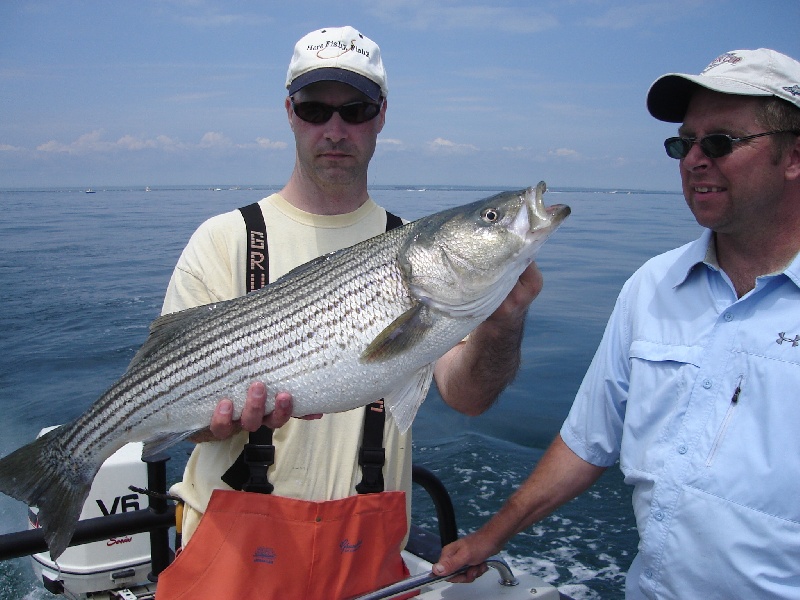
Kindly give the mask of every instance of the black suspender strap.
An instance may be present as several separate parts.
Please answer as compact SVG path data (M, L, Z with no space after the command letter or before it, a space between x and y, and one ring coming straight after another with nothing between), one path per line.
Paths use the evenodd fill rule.
M387 220L386 227L386 231L397 228L403 225L402 219L398 216L393 214L386 210Z
M385 419L384 401L382 399L374 403L369 404L366 408L362 444L359 450L358 460L362 470L362 480L354 487L359 494L364 494L382 492L384 488L383 467L385 463L385 450L383 446L383 435Z
M268 467L274 464L275 450L272 440L272 430L263 426L255 432L251 432L249 440L241 454L220 479L234 489L262 493L271 493L275 487L267 480ZM383 399L366 406L362 442L358 458L362 471L362 481L355 487L358 493L376 493L384 490L383 468L385 461L385 451L383 447L383 435L385 416ZM246 223L248 244L247 293L265 286L268 281L268 249L265 222L258 202L240 209ZM400 226L404 223L399 217L387 211L386 231Z
M268 252L266 241L266 227L262 212L258 202L239 209L245 221L247 229L247 260L246 281L247 293L260 289L268 284L269 276Z
M257 431L250 433L249 440L242 452L231 467L220 478L232 488L246 491L270 494L275 487L268 481L268 469L274 463L275 449L272 443L272 429L262 425ZM245 221L247 232L247 250L246 285L247 293L260 289L269 282L269 269L266 228L262 212L258 202L239 209Z
M362 444L359 450L358 460L362 470L362 479L355 489L360 494L375 493L384 491L383 467L385 463L385 450L383 446L383 435L385 419L385 410L383 398L376 402L369 404L366 408ZM387 211L386 232L402 225L402 219Z

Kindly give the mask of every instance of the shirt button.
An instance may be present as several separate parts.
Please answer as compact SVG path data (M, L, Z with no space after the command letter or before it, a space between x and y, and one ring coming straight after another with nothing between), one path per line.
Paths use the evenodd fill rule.
M648 568L646 570L645 568L644 575L648 578L652 578L653 574L653 573L652 569Z
M686 454L688 450L687 446L684 444L682 444L678 446L677 450L679 454Z
M710 389L712 386L713 385L711 380L707 379L705 379L704 381L703 379L702 386L706 389Z
M664 519L664 515L662 511L658 511L654 514L654 518L658 521L662 521Z
M727 323L728 322L732 321L734 317L733 316L730 312L726 312L724 315L724 319Z

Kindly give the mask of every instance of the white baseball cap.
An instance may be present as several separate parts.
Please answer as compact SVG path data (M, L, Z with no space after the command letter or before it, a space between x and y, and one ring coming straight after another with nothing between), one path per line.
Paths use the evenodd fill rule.
M679 123L683 121L691 97L698 86L720 93L749 96L776 96L800 108L800 62L773 50L761 48L756 50L736 50L723 54L710 63L699 75L673 73L662 76L651 85L647 97L647 106L650 113L657 119L668 122Z
M287 74L286 85L290 96L309 84L321 81L338 81L354 87L374 101L388 95L387 79L378 45L351 26L320 29L307 34L296 43Z

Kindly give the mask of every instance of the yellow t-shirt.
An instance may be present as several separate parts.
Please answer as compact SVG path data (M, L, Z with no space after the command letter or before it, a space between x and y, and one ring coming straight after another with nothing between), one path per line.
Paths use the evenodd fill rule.
M351 411L329 414L316 421L293 419L272 434L276 450L275 463L268 471L276 495L314 501L339 499L355 494L355 486L362 480L357 458L363 432L364 408ZM192 236L175 267L165 298L162 314L241 296L246 293L245 269L247 257L246 227L240 212L236 210L212 218L201 225ZM298 210L276 193L259 202L267 228L270 281L274 280L300 265L319 256L357 243L384 232L386 227L386 211L370 200L355 211L340 215L316 215ZM183 480L172 487L171 492L184 500L183 543L188 542L209 502L213 489L230 489L220 478L239 456L248 438L246 431L228 440L197 444L186 465ZM387 411L384 432L386 459L384 470L385 491L406 490L409 516L411 479L411 433L401 434Z

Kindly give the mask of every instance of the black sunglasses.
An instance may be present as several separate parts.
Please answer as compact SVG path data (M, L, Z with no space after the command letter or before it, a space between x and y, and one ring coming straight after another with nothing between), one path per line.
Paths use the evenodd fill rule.
M334 106L320 102L313 101L301 102L296 103L293 98L290 98L294 112L301 120L314 124L322 124L328 122L336 111L344 121L353 124L360 124L374 119L380 112L382 104L363 101L355 101L339 106Z
M695 142L699 143L700 149L706 157L714 159L725 156L733 152L734 144L756 138L782 133L791 133L795 135L800 135L800 131L790 130L777 130L741 137L733 137L726 134L711 134L699 139L695 138L673 137L665 139L664 146L669 157L676 159L682 159L686 157Z

